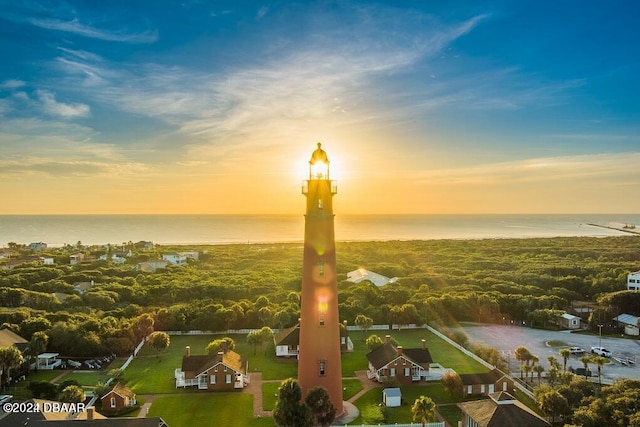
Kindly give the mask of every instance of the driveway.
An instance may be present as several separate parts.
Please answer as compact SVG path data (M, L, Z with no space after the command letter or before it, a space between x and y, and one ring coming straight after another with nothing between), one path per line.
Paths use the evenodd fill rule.
M513 351L522 344L533 354L538 355L541 365L548 369L547 357L554 355L562 365L563 359L558 352L563 348L574 346L583 347L588 353L591 347L600 345L600 340L598 336L573 333L569 331L548 331L515 326L491 325L474 325L457 329L466 332L470 342L475 342L493 347L500 351L508 361L511 372L518 373L520 369L519 363L513 355ZM624 357L636 361L635 365L624 366L614 360L602 368L603 382L609 382L621 378L629 378L640 379L640 341L624 338L601 337L602 346L611 351L614 357ZM578 368L584 366L579 360L580 356L571 356L566 367ZM565 345L551 347L547 343L552 341L564 343ZM592 365L590 369L597 375L597 368Z

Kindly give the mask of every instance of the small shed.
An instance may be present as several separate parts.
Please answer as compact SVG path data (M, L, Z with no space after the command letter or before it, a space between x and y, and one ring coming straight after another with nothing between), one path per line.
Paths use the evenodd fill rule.
M388 407L397 407L401 406L401 400L402 396L400 388L387 388L383 390L383 403Z

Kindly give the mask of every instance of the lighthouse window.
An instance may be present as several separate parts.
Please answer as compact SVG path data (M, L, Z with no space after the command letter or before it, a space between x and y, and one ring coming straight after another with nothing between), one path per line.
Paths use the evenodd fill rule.
M323 209L323 201L322 199L318 199L318 207L319 209Z
M319 260L318 263L318 271L320 276L323 276L324 274L324 262L323 260Z
M324 376L326 373L326 360L322 359L320 360L319 361L319 374L320 376Z
M324 326L325 325L325 321L324 316L325 315L321 314L319 320L319 324L320 326Z

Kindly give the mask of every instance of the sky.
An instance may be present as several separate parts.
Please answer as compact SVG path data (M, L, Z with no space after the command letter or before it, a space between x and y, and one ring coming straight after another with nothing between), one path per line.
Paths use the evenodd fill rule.
M88 1L0 0L0 163L0 214L298 214L306 207L299 185L308 175L308 161L319 140L331 160L331 176L339 182L334 207L336 214L630 213L640 213L640 25L640 3L633 1L300 1Z

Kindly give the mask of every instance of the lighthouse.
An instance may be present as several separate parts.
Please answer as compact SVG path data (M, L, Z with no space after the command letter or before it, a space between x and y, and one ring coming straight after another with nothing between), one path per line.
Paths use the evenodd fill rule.
M302 192L306 197L306 203L302 285L301 290L301 307L298 373L298 382L305 396L311 388L318 386L326 389L336 410L336 416L340 416L343 412L342 382L340 340L340 325L338 309L334 217L332 200L337 191L336 182L330 179L329 170L329 158L319 142L309 161L309 179L303 182Z

